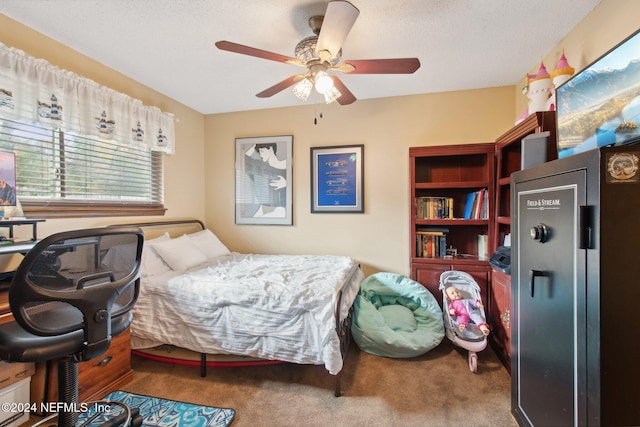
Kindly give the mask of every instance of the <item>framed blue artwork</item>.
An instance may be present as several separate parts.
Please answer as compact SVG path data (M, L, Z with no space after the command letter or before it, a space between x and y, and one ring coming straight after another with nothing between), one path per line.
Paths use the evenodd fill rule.
M364 174L363 167L364 145L346 145L344 146L318 147L311 147L311 213L364 213Z

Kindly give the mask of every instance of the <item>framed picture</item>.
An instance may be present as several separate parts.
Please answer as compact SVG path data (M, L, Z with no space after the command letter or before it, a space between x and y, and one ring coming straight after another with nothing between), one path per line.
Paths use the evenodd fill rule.
M293 135L278 136L239 138L235 139L235 212L236 224L292 225L292 161Z
M311 213L364 213L364 196L363 192L364 186L363 161L364 145L351 145L351 146L311 147Z
M0 152L0 206L16 206L16 163L15 154L12 152Z

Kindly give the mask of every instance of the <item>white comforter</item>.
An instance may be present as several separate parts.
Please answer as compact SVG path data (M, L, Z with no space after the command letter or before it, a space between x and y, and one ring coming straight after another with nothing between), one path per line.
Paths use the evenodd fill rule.
M170 344L199 352L235 354L303 364L323 364L332 375L342 370L342 359L334 316L337 293L355 264L351 258L342 256L252 255L233 253L217 259L208 266L201 266L184 273L173 272L143 279L140 296L133 310L134 320L131 328L133 348L143 348L164 344ZM342 297L341 318L345 318L354 300L364 275L358 268Z

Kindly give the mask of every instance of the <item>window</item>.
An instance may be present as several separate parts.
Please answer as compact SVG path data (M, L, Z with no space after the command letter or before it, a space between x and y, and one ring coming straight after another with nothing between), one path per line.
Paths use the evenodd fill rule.
M93 135L87 136L66 132L35 124L27 124L19 121L0 119L0 150L14 152L16 156L17 184L18 198L26 214L33 217L49 218L53 217L161 215L165 212L163 204L163 152L151 150L148 146L113 140L105 140Z
M175 119L172 113L163 112L157 107L144 105L141 101L51 64L43 59L34 58L25 52L0 44L0 150L15 152L16 157L17 195L24 212L32 217L61 217L163 215L163 154L173 154L175 145Z

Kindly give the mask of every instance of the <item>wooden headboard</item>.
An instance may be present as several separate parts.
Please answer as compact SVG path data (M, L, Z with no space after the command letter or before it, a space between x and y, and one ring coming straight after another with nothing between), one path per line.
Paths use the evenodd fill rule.
M197 219L185 219L183 220L172 220L152 222L131 223L123 224L113 224L114 226L118 225L119 226L124 225L138 227L142 230L146 239L152 239L168 232L171 238L175 238L185 234L192 233L203 230L206 228L203 222Z

